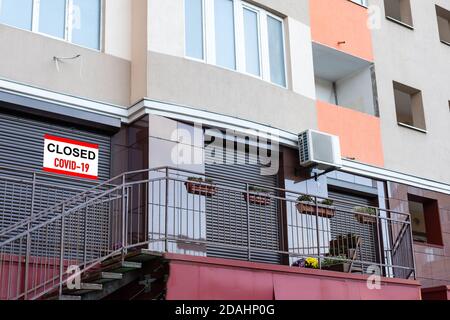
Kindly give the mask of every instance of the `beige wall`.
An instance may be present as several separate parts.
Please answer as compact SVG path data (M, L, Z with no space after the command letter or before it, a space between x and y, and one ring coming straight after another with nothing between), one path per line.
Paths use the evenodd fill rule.
M129 105L130 89L130 62L126 60L93 50L87 49L56 39L11 27L0 25L0 77L50 90L81 97L125 106ZM81 53L81 58L64 62L59 64L59 72L53 59L54 56L65 57L70 57Z
M105 53L122 58L122 59L131 60L131 35L132 5L133 1L127 0L105 0L104 11L104 49Z
M413 20L415 30L411 30L388 20L384 18L384 0L371 0L371 4L379 5L382 10L381 29L373 31L374 52L376 69L383 142L385 158L385 164L387 168L425 178L432 179L446 183L450 183L450 170L448 170L450 161L450 116L448 102L450 98L450 47L440 42L435 7L435 3L450 10L450 0L437 0L433 1L411 0ZM425 117L428 133L424 133L398 126L396 116L393 86L392 80L422 90Z
M155 0L148 0L149 7L148 50L148 79L147 96L152 99L188 106L244 119L295 132L306 129L318 127L314 100L315 96L314 74L309 21L309 0L282 1L264 0L250 2L276 12L283 16L290 16L285 19L288 90L252 77L204 63L193 61L184 57L184 0L167 1Z
M152 99L184 105L252 121L269 125L282 129L297 132L309 128L317 128L315 101L293 92L292 90L284 89L266 82L237 72L226 70L222 68L186 59L157 53L149 52L148 98Z

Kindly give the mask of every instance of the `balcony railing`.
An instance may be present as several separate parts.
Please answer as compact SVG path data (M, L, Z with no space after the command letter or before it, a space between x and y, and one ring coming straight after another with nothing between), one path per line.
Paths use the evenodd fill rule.
M68 266L75 266L84 274L112 256L123 256L139 247L154 251L243 260L306 267L304 259L314 258L318 268L337 271L362 273L378 271L382 276L408 279L415 276L410 219L409 214L378 208L354 209L358 205L341 200L334 200L333 204L323 205L323 198L311 197L291 191L246 183L244 189L230 187L223 181L209 181L203 174L170 168L160 168L126 173L39 212L31 219L26 219L0 231L0 299L38 299L55 290L62 291L69 277Z

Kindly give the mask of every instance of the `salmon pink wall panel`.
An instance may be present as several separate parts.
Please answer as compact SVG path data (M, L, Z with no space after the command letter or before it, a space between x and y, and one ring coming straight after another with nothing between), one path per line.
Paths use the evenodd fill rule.
M368 13L367 9L348 0L310 0L310 10L312 39L316 42L342 51L369 61L373 61L373 53L371 32L367 25L368 17ZM338 44L343 41L346 43Z
M380 167L384 167L384 156L381 138L381 133L380 118L373 116L347 108L342 107L317 100L318 124L319 130L331 134L340 136L341 150L343 157L355 159L356 161Z

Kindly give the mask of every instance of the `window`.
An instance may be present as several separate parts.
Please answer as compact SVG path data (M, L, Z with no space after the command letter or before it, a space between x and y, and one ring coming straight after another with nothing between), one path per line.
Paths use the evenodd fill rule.
M234 11L233 0L214 0L215 33L216 55L216 64L220 66L232 69L236 69L235 48Z
M284 49L283 30L283 26L281 21L270 16L268 18L268 28L269 48L270 64L271 78L272 82L280 85L281 86L285 86L286 83L284 65L285 65L284 58Z
M33 0L0 0L0 23L1 23L20 28L27 30L31 30L32 26Z
M101 11L101 0L0 0L0 23L2 23L27 30L37 32L61 39L86 47L96 49L100 49Z
M64 39L65 37L65 28L66 20L65 22L66 12L66 0L40 0L39 9L39 26L38 31L56 37Z
M411 221L413 237L414 241L419 242L436 245L443 245L440 222L438 201L421 197L414 195L408 195L408 203L411 216Z
M260 51L259 28L259 21L258 12L244 7L243 15L244 13L244 26L245 46L245 50L246 72L253 75L260 76Z
M254 76L283 87L287 87L284 28L283 20L262 9L240 0L185 0L185 53L186 57L197 59L208 63Z
M73 19L71 37L70 41L76 44L87 47L96 49L100 49L100 35L101 13L101 1L83 0L73 0Z
M424 131L426 130L425 116L423 107L422 94L420 90L401 84L397 82L394 82L394 86L395 104L397 116L397 120L399 124Z
M438 23L439 32L440 40L444 43L450 45L450 11L438 6L436 6L437 17Z
M402 24L409 27L413 27L413 22L411 8L410 0L384 0L385 9L387 18L394 21Z
M203 30L203 8L202 4L203 0L185 0L185 23L186 55L192 58L203 60L204 58Z

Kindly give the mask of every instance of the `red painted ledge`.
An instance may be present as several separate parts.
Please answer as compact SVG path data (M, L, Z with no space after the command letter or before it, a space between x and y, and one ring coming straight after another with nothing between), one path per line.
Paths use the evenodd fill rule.
M166 254L165 259L169 260L170 274L167 287L168 291L167 298L171 300L308 300L421 300L420 285L418 281L401 279L381 278L381 290L370 290L367 286L368 276L327 271L298 268L293 267L213 258L198 257L174 254Z

